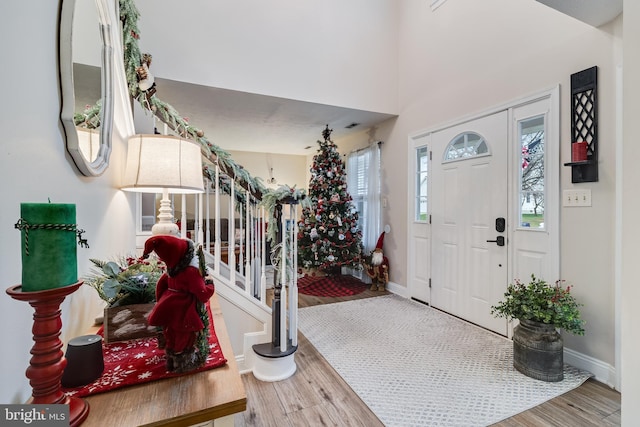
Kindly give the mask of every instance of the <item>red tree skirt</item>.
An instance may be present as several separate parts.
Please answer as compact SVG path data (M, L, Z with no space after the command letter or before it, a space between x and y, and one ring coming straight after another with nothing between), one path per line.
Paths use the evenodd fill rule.
M347 275L325 276L310 276L306 275L298 280L298 292L301 294L324 297L336 297L356 295L366 290L368 285L353 276Z
M81 397L109 391L127 386L208 370L225 365L227 361L222 352L216 334L210 309L207 305L210 320L209 325L210 332L209 341L210 352L203 368L186 373L171 373L166 370L166 360L164 350L158 348L157 338L146 338L103 344L104 370L102 376L90 384L76 388L65 388L61 390L70 396Z

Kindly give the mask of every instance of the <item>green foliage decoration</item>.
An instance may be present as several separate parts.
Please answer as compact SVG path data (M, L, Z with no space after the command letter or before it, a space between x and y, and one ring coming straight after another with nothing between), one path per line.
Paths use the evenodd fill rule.
M580 315L580 307L584 305L579 303L571 293L571 286L562 287L564 281L559 280L553 286L532 274L530 283L525 284L517 280L513 284L509 284L503 300L496 305L491 307L491 313L496 317L511 319L525 319L553 325L576 335L585 335L584 322Z
M310 203L306 196L306 191L285 185L281 185L276 189L270 189L263 193L261 204L265 209L265 217L268 221L267 234L267 238L274 246L277 242L277 238L278 224L274 217L275 208L277 204L299 203L304 208L310 208Z
M78 126L90 129L95 129L99 128L101 124L100 118L100 114L102 103L100 99L93 105L87 105L82 113L74 113L74 122L76 126Z
M133 304L151 303L156 301L155 291L157 282L166 270L165 264L157 258L140 259L131 257L122 257L114 261L106 261L95 259L89 259L94 264L91 272L84 278L84 282L96 290L100 298L106 302L109 307L115 307Z

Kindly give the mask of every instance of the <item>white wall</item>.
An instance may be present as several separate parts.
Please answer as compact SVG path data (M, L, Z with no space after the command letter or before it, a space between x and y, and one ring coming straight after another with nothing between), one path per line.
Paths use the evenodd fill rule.
M640 183L640 169L637 164L637 160L640 156L640 146L637 142L637 119L640 114L640 109L637 100L640 96L640 24L640 3L635 0L624 0L624 34L625 38L624 55L624 78L623 149L619 156L621 162L623 181L620 193L621 219L621 244L622 256L620 260L622 292L621 296L622 314L622 426L635 426L640 418L640 366L637 361L640 350L640 335L638 327L640 323L640 311L637 306L640 299L640 289L638 276L638 243L640 239L640 229L636 215L640 208L638 197L638 183Z
M594 358L609 366L615 365L614 342L614 280L613 257L615 174L615 68L621 59L614 54L620 51L621 20L601 29L593 28L534 1L490 0L463 0L449 1L433 12L424 0L406 0L400 3L399 118L388 129L391 133L382 148L384 182L382 192L390 200L385 215L394 232L384 241L390 260L391 281L406 285L408 195L412 192L407 183L408 135L553 87L561 84L561 162L570 161L570 75L595 65L599 66L599 182L576 185L570 183L570 169L560 165L561 188L592 189L593 207L561 210L561 278L573 284L576 297L586 304L582 311L587 323L586 337L566 336L565 346Z
M303 2L296 0L245 1L195 0L180 3L179 9L173 0L137 0L140 13L141 51L153 54L153 74L160 77L222 88L345 107L382 112L395 113L397 104L397 81L396 53L397 39L395 2L386 0L327 0L319 2ZM207 40L205 49L202 43L190 43L189 40ZM158 52L171 52L171 57L161 57ZM173 27L172 22L182 24Z
M236 163L240 165L244 168L254 177L261 178L265 187L274 189L282 185L286 185L300 189L307 189L308 185L308 181L306 178L306 156L264 153L258 153L242 151L236 151L230 150L229 153ZM273 176L277 181L273 184L268 184L269 168L273 168Z
M47 0L24 1L9 0L2 3L0 17L0 53L4 65L0 70L0 88L4 101L0 105L0 126L3 130L0 157L3 202L0 211L0 269L3 273L3 285L5 289L21 282L20 232L13 227L20 217L20 202L33 202L72 203L76 204L78 226L86 231L90 249L78 248L78 277L88 273L89 258L103 258L126 253L134 247L133 198L118 190L124 155L123 143L115 137L113 142L112 165L103 176L96 178L83 177L76 170L64 147L63 131L59 120L60 102L56 51L58 3ZM3 384L0 390L0 403L24 403L31 395L31 388L25 375L33 343L31 333L33 309L26 303L14 300L4 293L0 299L0 342L0 374ZM84 286L65 300L62 307L63 341L84 333L101 310L102 304L90 287ZM27 21L32 35L15 44L16 35L24 33Z

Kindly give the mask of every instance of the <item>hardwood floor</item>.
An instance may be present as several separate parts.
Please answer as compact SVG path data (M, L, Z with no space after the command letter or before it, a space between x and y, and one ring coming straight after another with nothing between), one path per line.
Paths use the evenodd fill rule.
M287 380L276 382L262 382L255 379L251 373L242 376L247 396L247 410L234 418L235 427L256 426L268 427L329 426L357 426L368 427L383 426L381 422L333 369L304 336L299 333L299 346L296 354L297 372ZM620 425L620 393L594 380L588 380L582 386L543 404L493 425L499 427L599 427ZM299 306L304 307L379 296L389 292L366 291L353 297L327 298L299 294Z

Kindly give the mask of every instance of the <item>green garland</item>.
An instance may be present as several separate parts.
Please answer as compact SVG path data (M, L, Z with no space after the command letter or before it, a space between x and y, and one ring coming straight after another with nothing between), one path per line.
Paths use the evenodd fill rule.
M310 207L310 202L306 197L306 191L298 189L286 185L282 185L274 190L267 190L264 194L260 205L265 208L266 214L266 218L268 222L267 233L267 238L272 244L276 244L278 225L273 217L276 205L280 203L292 203L290 202L300 203L302 207Z
M139 87L137 69L143 62L144 57L141 53L138 42L139 36L138 22L140 14L133 0L120 0L119 4L123 33L124 67L130 96L139 102L142 107L157 116L173 130L181 136L186 138L191 137L201 145L207 158L220 166L223 173L235 179L255 194L261 194L267 189L259 178L253 177L241 166L236 163L228 152L208 141L202 130L190 124L169 104L161 100L155 95L155 91L141 91ZM81 113L74 114L74 123L78 126L94 129L100 126L101 101L99 99L93 106L89 106ZM202 173L213 181L212 174L204 164ZM239 201L244 201L244 197L240 196ZM227 190L225 194L231 194Z
M102 105L102 101L98 100L94 105L90 106L86 106L85 110L81 113L74 113L74 121L75 125L90 129L95 129L99 128L101 124L101 120L100 113Z
M210 351L209 344L209 315L205 304L198 301L197 306L198 313L204 325L203 329L198 332L196 341L196 345L198 349L198 365L204 365L208 356ZM197 254L200 274L206 281L207 271L205 258L202 245L198 245Z

